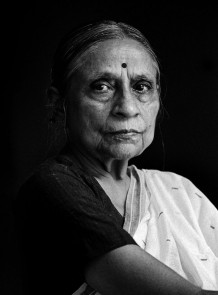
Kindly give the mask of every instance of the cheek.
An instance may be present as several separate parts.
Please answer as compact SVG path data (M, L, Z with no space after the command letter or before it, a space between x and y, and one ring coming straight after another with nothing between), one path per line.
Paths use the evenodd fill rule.
M88 127L88 129L95 132L99 132L103 127L104 126L107 119L107 110L104 108L96 106L92 104L91 104L84 106L82 109L80 116L83 117L83 124Z
M101 129L103 129L106 123L107 117L107 108L99 104L94 103L90 102L88 103L83 99L80 103L74 106L72 106L72 112L68 115L70 115L71 126L69 127L74 128L74 132L76 132L78 137L83 138L85 137L88 141L99 141L101 136Z
M157 101L149 105L144 112L144 118L145 124L147 127L147 129L143 136L144 146L147 147L153 140L154 135L156 118L158 113L159 107L159 102Z
M155 127L155 124L157 116L159 109L159 101L157 100L144 107L142 116L143 116L145 123L149 129Z

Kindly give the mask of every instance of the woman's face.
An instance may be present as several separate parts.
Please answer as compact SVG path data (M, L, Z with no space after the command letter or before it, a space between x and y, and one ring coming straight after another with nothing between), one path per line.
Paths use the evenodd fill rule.
M115 39L102 42L96 46L89 49L80 59L78 68L71 78L69 90L67 97L67 125L69 136L72 142L79 148L90 155L101 160L110 159L126 160L134 157L140 154L149 146L153 139L155 126L155 122L159 107L159 98L156 80L157 68L155 63L142 45L136 41L129 39L117 40Z

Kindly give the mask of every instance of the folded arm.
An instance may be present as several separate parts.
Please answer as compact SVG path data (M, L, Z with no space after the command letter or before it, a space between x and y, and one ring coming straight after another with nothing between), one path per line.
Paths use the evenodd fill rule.
M89 264L86 270L85 276L86 276L87 283L103 295L130 295L134 294L141 295L149 294L177 295L214 294L218 294L218 291L204 291L190 283L175 272L146 252L135 245L127 245L109 252L98 259Z

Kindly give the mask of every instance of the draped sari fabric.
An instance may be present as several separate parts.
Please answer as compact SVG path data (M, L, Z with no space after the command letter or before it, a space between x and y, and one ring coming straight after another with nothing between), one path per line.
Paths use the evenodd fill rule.
M134 239L140 247L195 285L208 290L218 290L218 211L205 195L187 179L174 173L154 170L139 170L134 165L127 168L131 179L130 185L126 200L124 228ZM86 295L90 294L95 295L99 294L84 283L79 290L74 293L76 295L81 294Z

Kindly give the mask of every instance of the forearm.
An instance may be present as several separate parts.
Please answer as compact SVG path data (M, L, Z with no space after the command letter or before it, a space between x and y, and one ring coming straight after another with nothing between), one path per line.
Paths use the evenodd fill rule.
M175 272L146 252L134 245L128 245L112 251L91 264L87 269L86 274L87 283L89 284L103 295L136 295L154 294L172 295L191 295L206 294L200 288L195 286L183 278Z

